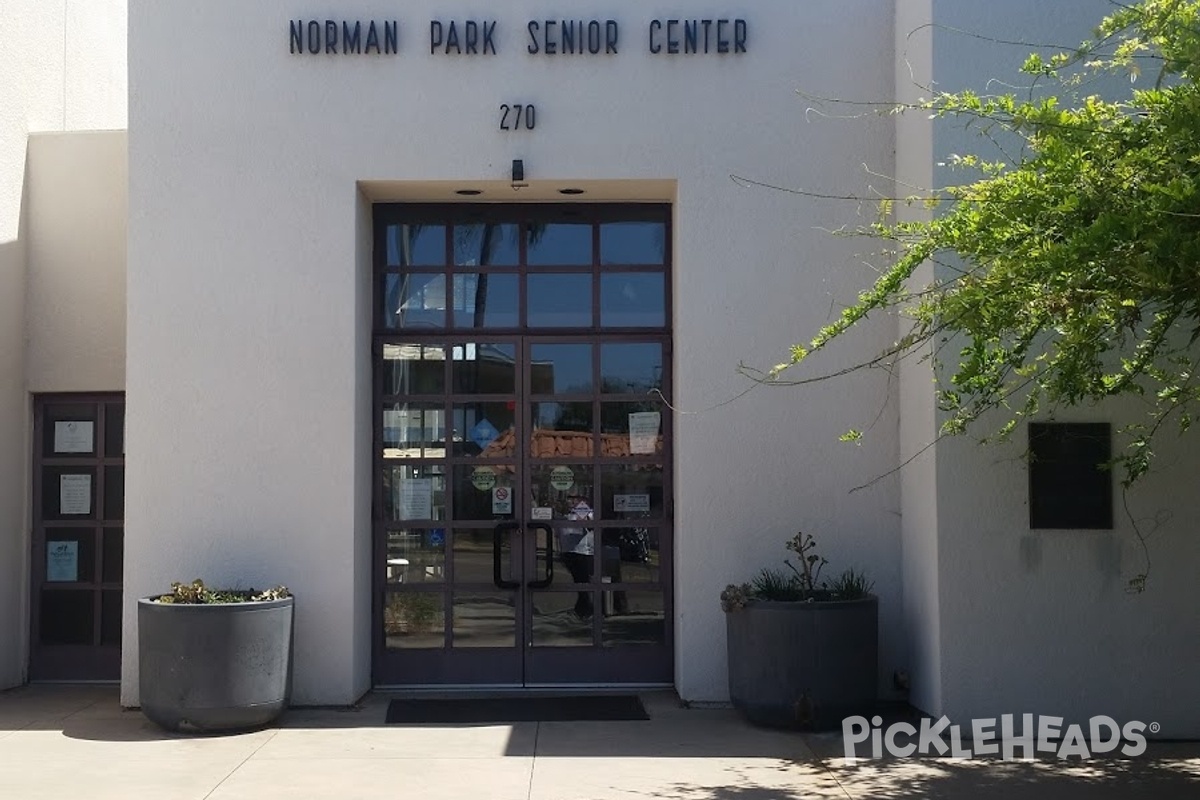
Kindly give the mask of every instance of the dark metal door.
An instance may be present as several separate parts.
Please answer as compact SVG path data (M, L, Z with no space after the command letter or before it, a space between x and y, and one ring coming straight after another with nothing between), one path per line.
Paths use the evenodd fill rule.
M124 400L122 394L40 396L35 399L31 612L30 680L119 680L122 607L124 479Z

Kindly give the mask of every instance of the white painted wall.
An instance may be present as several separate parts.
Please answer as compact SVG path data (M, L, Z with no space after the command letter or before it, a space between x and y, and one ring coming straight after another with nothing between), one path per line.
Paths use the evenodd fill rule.
M125 76L125 0L5 0L3 16L4 46L0 48L0 211L0 440L6 444L0 451L0 643L0 689L23 681L27 660L26 637L28 624L29 434L31 419L27 367L40 367L26 351L27 321L33 318L26 306L28 265L34 246L28 241L34 224L28 213L30 188L40 180L33 155L27 160L27 141L30 133L126 127ZM96 176L84 172L75 176L85 183L111 175L112 164L107 162ZM109 375L119 369L122 353L104 353ZM108 269L109 238L97 246ZM120 389L120 384L104 383L79 389ZM119 236L123 217L112 234Z
M929 364L910 357L899 364L900 410L899 420L902 512L903 621L908 640L906 669L910 687L909 702L925 711L940 709L942 681L941 595L939 591L938 505L930 500L937 494L938 450L929 444L936 439L939 422ZM894 98L900 103L915 104L928 97L932 79L932 0L898 0L896 11L895 42L896 61ZM927 195L933 188L933 129L925 114L913 112L896 117L896 197ZM929 211L922 205L895 204L897 220L929 219ZM914 278L918 285L932 281L932 267L924 266ZM908 331L903 317L897 318L897 339Z
M761 389L719 408L748 385L734 370L741 359L767 366L781 359L789 343L806 338L868 279L859 244L822 230L855 222L857 206L738 186L730 173L785 186L861 195L872 182L863 163L889 175L894 166L891 122L808 119L796 89L875 99L892 94L892 3L878 0L691 5L690 16L743 16L751 20L751 53L734 59L652 57L644 51L644 27L656 14L635 0L610 0L599 12L623 22L623 50L617 58L535 59L521 49L524 20L545 16L547 5L528 1L504 4L500 55L484 59L433 57L421 45L429 19L447 18L444 2L415 0L400 7L374 0L339 7L338 13L365 18L401 15L403 54L388 58L289 56L286 21L314 13L310 3L137 1L130 12L131 94L128 374L128 471L124 703L137 703L133 600L183 576L256 583L287 581L298 593L296 700L337 704L352 701L368 681L370 616L364 484L370 477L366 392L371 369L363 321L365 228L355 189L358 181L502 181L513 158L524 158L532 191L593 178L676 182L676 450L678 687L688 700L720 700L726 693L719 590L784 557L783 541L800 527L816 533L833 565L867 568L883 598L883 669L888 676L903 652L898 481L888 480L853 496L848 490L884 473L896 461L896 405L883 375L800 389ZM872 353L891 340L895 326L883 319L865 335L819 360L812 369L831 369ZM498 105L516 100L538 104L537 131L506 135L496 130ZM861 449L837 443L835 432L876 418L878 434Z
M942 667L941 704L929 709L963 719L1027 712L1079 720L1096 714L1161 723L1164 737L1200 736L1200 686L1195 682L1194 665L1200 662L1200 619L1193 611L1200 597L1194 577L1200 546L1191 522L1200 510L1200 501L1189 485L1197 464L1194 445L1185 440L1166 442L1156 472L1128 497L1132 516L1145 531L1154 531L1149 544L1152 567L1147 592L1137 596L1125 592L1127 580L1143 569L1142 554L1130 520L1123 514L1119 491L1114 531L1031 531L1028 526L1027 475L1022 459L1024 438L1010 447L983 449L964 439L944 442L937 451L937 541ZM954 31L966 31L1018 41L1078 44L1111 5L1105 0L1074 0L1057 4L1053 16L1036 0L1012 0L1003 4L967 4L951 0L933 0L933 20L939 24L933 46L933 70L941 88L980 87L991 77L1011 78L1031 48L990 43ZM934 125L934 161L979 147L980 140L950 123ZM1137 408L1113 405L1061 414L1057 421L1111 421L1115 427L1137 418Z
M28 193L29 225L28 279L25 308L28 361L26 382L29 392L121 391L125 384L125 285L127 201L127 134L123 131L38 134L29 137L30 179Z

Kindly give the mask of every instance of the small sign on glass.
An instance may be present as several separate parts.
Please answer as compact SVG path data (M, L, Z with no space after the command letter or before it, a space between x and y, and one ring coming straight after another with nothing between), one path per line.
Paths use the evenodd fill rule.
M78 582L78 541L48 541L47 545L46 582Z
M93 453L94 443L94 423L90 421L54 421L54 454Z
M60 476L60 515L86 515L91 513L91 475L85 474L65 474Z

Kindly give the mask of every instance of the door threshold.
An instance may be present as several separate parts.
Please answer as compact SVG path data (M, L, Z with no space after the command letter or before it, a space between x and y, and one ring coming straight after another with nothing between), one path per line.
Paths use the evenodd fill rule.
M674 691L673 683L650 683L646 684L595 684L497 685L480 685L476 684L458 685L380 685L373 688L373 693L400 696L428 696L441 695L454 697L523 695L531 696L586 695L607 695L665 691Z

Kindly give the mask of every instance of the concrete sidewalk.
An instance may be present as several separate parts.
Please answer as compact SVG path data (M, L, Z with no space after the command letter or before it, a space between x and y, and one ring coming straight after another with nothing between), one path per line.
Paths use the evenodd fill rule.
M0 693L0 799L105 798L160 800L261 800L319 798L486 798L490 800L596 800L611 798L677 798L681 800L765 800L777 798L1047 798L1051 800L1200 797L1200 744L1152 744L1143 758L1064 763L1051 760L1021 763L933 759L843 763L840 735L811 736L750 728L731 711L682 709L670 694L647 695L649 722L525 723L511 725L389 726L383 723L388 697L373 694L354 710L291 710L274 729L227 737L188 737L164 733L135 711L121 710L115 688L34 686Z

